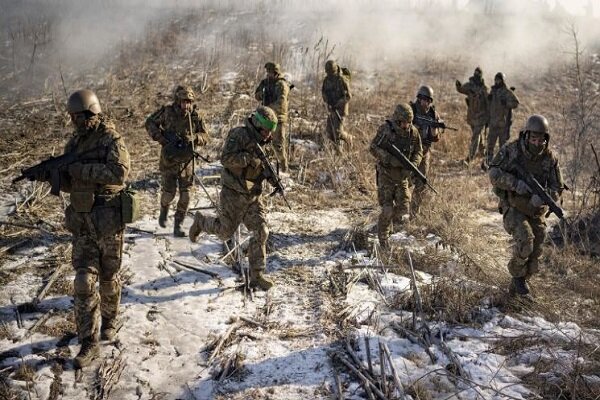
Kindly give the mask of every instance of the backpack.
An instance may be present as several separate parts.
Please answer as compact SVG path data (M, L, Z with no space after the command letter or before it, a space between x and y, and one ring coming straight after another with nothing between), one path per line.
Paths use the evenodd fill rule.
M349 81L351 81L352 75L351 71L346 67L342 67L340 68L341 72L342 76L343 76Z

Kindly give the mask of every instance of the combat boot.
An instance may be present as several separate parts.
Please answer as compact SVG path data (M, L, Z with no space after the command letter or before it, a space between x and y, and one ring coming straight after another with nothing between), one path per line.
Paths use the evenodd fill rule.
M201 226L203 220L203 216L200 212L196 212L193 222L189 230L189 237L192 242L196 242L199 235L202 231Z
M115 337L120 326L119 320L116 318L109 319L103 317L102 320L100 335L101 340L113 341Z
M252 288L256 288L265 291L267 291L274 286L274 282L267 278L263 275L262 271L250 271L250 279L249 286Z
M80 351L73 361L76 369L81 369L89 365L92 361L98 357L99 353L99 345L97 341L90 337L83 339L81 345Z
M177 237L184 237L186 236L185 232L181 229L181 225L183 220L184 219L176 217L174 220L174 236Z
M514 294L512 295L517 294L521 296L527 296L529 293L529 289L526 281L524 277L513 277L509 289L509 293Z
M165 228L168 215L169 207L167 206L161 206L160 211L159 220L158 218L159 225L163 228Z

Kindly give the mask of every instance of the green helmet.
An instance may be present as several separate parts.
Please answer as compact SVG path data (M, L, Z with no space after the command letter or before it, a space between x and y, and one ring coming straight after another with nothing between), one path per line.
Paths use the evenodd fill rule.
M278 122L277 114L271 108L262 105L257 107L256 111L251 115L252 123L255 127L261 127L266 129L272 132L276 130Z
M418 89L417 94L417 98L422 97L423 97L431 101L433 101L433 90L430 86L426 85L423 85Z
M481 77L482 75L482 70L479 66L475 68L474 72L474 76L478 76Z
M499 72L495 75L494 80L499 79L503 82L505 82L506 78L506 75L504 73L500 72Z
M195 99L195 94L192 88L188 86L183 86L179 85L174 89L173 96L174 101L177 102L184 100L194 101Z
M267 72L271 72L277 74L279 74L281 70L280 65L276 63L271 62L267 62L264 67L265 68Z
M99 101L95 93L88 89L82 89L84 90L79 90L71 94L67 102L67 111L71 114L80 113L86 111L88 111L94 114L98 114L101 113L101 109Z
M392 120L395 121L402 121L412 123L413 117L413 111L410 105L406 103L402 103L397 105L392 116Z
M338 67L337 63L333 60L328 60L325 64L325 70L328 74L335 73L338 71Z
M530 132L543 134L548 135L549 133L549 127L548 120L543 116L538 114L534 114L529 117L526 122L525 129L526 132Z

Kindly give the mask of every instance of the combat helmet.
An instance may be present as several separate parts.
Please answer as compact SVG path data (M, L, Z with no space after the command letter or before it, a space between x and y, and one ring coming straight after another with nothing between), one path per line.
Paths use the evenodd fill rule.
M67 110L70 114L74 114L83 112L87 111L93 114L99 114L103 111L101 111L100 103L95 93L88 89L82 89L84 90L79 90L71 94L67 102Z
M433 101L433 90L430 86L426 85L423 85L418 89L416 97L419 98L424 98Z
M414 116L413 111L410 105L406 103L402 103L397 105L391 117L393 121L402 121L412 123L413 117Z
M188 86L184 86L178 85L174 90L173 95L173 99L175 102L179 102L183 100L195 101L195 94L192 88Z
M338 67L337 63L333 60L328 60L325 64L325 71L328 73L335 73L338 71Z
M533 114L527 119L525 127L525 132L533 133L537 133L547 135L549 135L549 125L548 120L544 116L537 114Z
M251 118L252 124L256 127L261 127L272 132L276 131L278 120L276 113L271 108L262 105L258 106L254 113L252 113Z
M265 68L267 72L271 72L277 74L279 74L281 70L280 64L272 62L267 62L264 67Z
M494 80L499 79L503 82L505 82L506 78L506 74L502 73L503 72L499 72L495 74Z

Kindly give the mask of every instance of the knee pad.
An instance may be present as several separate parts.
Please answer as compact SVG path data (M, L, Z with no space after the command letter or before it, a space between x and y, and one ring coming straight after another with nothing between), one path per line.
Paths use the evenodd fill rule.
M97 278L96 274L94 274L86 270L77 270L74 281L74 289L75 295L80 296L88 296L94 292L94 288Z
M175 192L162 191L160 200L161 206L163 206L165 207L170 205L173 200L175 196Z
M269 230L266 224L262 224L255 233L256 238L259 243L263 244L267 242L269 234Z

